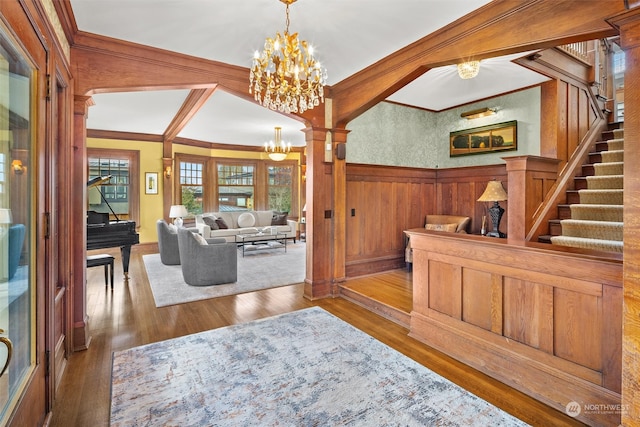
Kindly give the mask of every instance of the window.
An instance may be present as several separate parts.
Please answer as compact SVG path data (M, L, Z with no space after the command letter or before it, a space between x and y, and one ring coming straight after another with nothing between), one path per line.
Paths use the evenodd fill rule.
M614 74L621 74L625 72L626 64L624 51L616 51L613 56L613 62Z
M183 161L179 161L180 174L179 179L181 204L185 206L190 215L194 215L203 213L203 176L204 164L202 163Z
M179 177L174 184L175 204L184 204L191 216L207 212L224 211L269 210L288 212L292 216L297 216L298 208L298 182L298 165L296 161L277 162L247 159L237 159L221 158L175 153L176 168L179 168Z
M129 150L114 150L90 148L87 150L88 162L88 180L99 177L110 177L107 181L96 187L87 189L88 210L110 214L110 219L130 220L139 222L138 205L139 183L140 179L138 175L138 152Z
M254 209L255 203L254 197L255 193L254 180L254 166L245 164L219 164L217 165L218 199L218 209L221 211L226 211L249 210Z
M110 179L101 185L101 190L105 200L110 203L117 213L128 214L128 191L130 180L129 174L130 164L129 159L117 159L111 158L89 157L89 180L98 177L112 176ZM93 204L100 206L104 202L101 198ZM90 196L90 205L92 200ZM104 208L109 208L105 205Z
M293 177L293 166L289 165L290 166L268 166L267 171L268 177L267 181L268 185L268 209L281 212L291 212L292 205Z

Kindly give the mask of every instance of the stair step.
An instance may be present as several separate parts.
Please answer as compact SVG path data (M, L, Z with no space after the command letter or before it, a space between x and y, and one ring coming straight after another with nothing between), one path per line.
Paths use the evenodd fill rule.
M615 137L614 130L612 129L613 130L609 130L602 132L601 136L603 140L614 139Z
M582 175L585 176L592 176L596 174L595 164L583 164L582 167Z
M582 177L586 187L579 189L622 189L623 187L624 179L623 175L607 175L605 176L596 176Z
M546 243L551 244L551 235L540 235L538 238L538 242L541 243Z
M624 150L624 140L620 138L615 138L617 139L613 139L607 140L607 146L608 146L607 150Z
M609 144L608 146L607 140L602 140L604 141L600 141L596 142L595 147L595 152L599 152L606 151L609 149Z
M567 204L576 204L580 203L580 191L584 191L582 189L580 190L568 190L566 191L567 199Z
M562 229L561 220L559 219L552 219L554 220L549 220L549 231L550 235L562 235Z
M570 206L570 216L567 218L560 218L564 219L591 220L596 221L604 221L623 222L623 205L606 205L592 204L588 205L580 204L574 204Z
M623 252L623 242L619 241L602 240L562 236L553 236L551 238L552 244L580 248L613 252Z
M570 220L561 220L562 236L587 238L596 239L622 241L623 239L623 222L580 220L569 219Z
M599 153L599 155L601 159L601 163L623 162L624 160L624 150L609 150Z
M594 171L595 171L594 175L598 176L615 175L620 175L624 174L624 162L610 162L608 163L601 163L593 164ZM593 175L591 174L584 174L587 175ZM583 168L584 171L584 165Z
M598 204L605 205L603 204L623 205L623 189L585 189L578 191L579 197L579 201L576 203L585 204Z
M570 219L571 217L571 205L567 204L561 204L559 205L558 206L558 219L562 220L563 219Z
M593 152L588 153L588 162L589 164L600 163L602 162L602 154L608 152L606 151L597 151Z
M587 179L589 177L581 176L579 177L575 177L574 180L574 187L576 190L585 189L589 188L589 185Z

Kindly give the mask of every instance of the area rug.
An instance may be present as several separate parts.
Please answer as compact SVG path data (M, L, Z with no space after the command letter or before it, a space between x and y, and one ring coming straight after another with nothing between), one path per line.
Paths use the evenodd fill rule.
M315 307L273 317L146 345L114 353L112 369L111 426L368 426L522 426L526 424L465 390L320 308Z
M305 243L298 243L294 244L287 244L286 254L282 248L249 252L243 257L241 252L238 253L238 267L237 283L206 286L190 286L184 282L180 265L164 265L160 260L160 254L150 254L142 256L156 306L161 307L212 298L249 292L304 282L306 267Z

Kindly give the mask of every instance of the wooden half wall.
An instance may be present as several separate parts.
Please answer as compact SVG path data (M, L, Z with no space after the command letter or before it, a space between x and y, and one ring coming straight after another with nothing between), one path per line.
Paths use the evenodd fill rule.
M441 169L412 168L357 164L347 164L346 193L346 277L354 277L404 267L404 230L424 226L426 214L445 214L470 216L472 220L469 229L469 233L479 233L483 216L489 206L476 201L484 190L488 181L494 179L501 180L507 190L507 174L505 165L499 165ZM507 207L504 203L505 212L501 225L501 230L507 232Z
M563 412L571 402L576 402L582 409L576 418L591 425L619 425L621 417L620 411L593 410L593 408L619 408L621 403L622 281L622 256L560 248L544 244L515 242L505 239L437 232L416 229L409 231L413 250L413 307L410 331L411 336Z

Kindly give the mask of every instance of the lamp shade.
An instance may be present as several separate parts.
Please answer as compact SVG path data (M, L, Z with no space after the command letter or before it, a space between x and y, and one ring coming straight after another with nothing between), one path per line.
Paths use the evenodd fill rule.
M0 224L10 224L12 223L12 219L11 210L6 208L0 208Z
M507 194L502 185L500 181L493 180L488 182L486 189L477 201L482 202L490 202L503 201L507 200Z
M170 209L169 217L172 218L180 218L184 217L188 215L188 211L184 205L172 205Z

